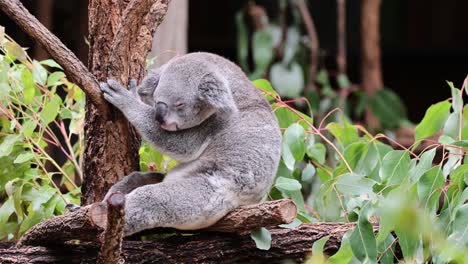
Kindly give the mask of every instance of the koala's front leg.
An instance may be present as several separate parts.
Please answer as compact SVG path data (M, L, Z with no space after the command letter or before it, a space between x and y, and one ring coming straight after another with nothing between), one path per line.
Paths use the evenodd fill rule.
M112 193L119 192L125 194L127 194L137 188L145 185L158 183L163 181L165 175L161 173L151 172L133 172L123 178L112 186L104 197L103 202L109 198Z

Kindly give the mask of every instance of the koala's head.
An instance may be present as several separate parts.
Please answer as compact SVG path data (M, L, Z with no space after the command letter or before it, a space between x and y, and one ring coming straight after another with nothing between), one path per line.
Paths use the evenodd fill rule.
M156 71L150 72L139 88L138 92L145 103L155 107L156 119L163 129L170 131L176 131L191 128L199 125L215 113L226 117L238 111L234 101L230 90L223 76L219 74L215 67L209 63L198 58L193 58L189 56L183 56L172 60Z

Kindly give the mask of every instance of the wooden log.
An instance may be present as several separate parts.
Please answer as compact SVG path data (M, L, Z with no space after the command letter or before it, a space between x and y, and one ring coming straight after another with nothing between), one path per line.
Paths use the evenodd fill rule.
M203 232L197 235L187 236L174 236L156 241L124 241L122 255L126 263L250 263L280 263L287 259L302 263L311 251L313 243L323 237L329 235L330 237L324 248L325 252L330 255L334 253L339 249L342 236L348 231L352 230L356 226L352 223L309 223L291 229L275 228L269 229L272 235L272 244L270 250L266 251L257 249L254 242L248 234L219 233ZM31 246L17 247L12 243L0 243L0 263L12 264L21 263L95 263L99 248L97 244L89 243L53 245L46 247L35 247ZM373 228L377 230L377 225Z
M107 213L106 204L102 203L95 203L91 205L83 207L74 212L52 218L41 223L30 229L19 241L19 245L39 245L60 243L70 240L95 241L100 233L106 229L107 221ZM259 227L269 227L292 222L296 215L296 205L290 200L281 200L271 201L255 205L244 206L234 210L228 214L217 223L208 229L210 231L216 231L232 233L245 233ZM162 229L159 228L143 232L146 234L151 233L170 233L174 230Z
M123 237L123 233L125 224L125 195L121 193L113 193L107 201L107 205L108 209L107 214L107 225L108 227L103 234L103 242L101 246L99 254L97 258L97 264L114 264L119 263Z

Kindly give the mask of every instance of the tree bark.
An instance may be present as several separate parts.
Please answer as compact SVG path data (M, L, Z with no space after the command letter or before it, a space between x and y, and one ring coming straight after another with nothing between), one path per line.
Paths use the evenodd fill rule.
M125 222L125 213L124 209L125 201L125 195L121 193L113 193L107 201L107 228L103 234L103 241L97 259L97 264L114 264L119 262L121 252Z
M248 234L243 235L222 233L217 234L206 232L190 236L174 236L154 241L139 242L135 241L124 241L122 255L126 263L241 263L282 263L288 259L302 263L311 251L313 243L323 237L329 235L330 237L324 248L325 252L330 255L336 252L339 248L343 235L354 228L355 223L308 223L292 229L274 228L269 229L272 235L272 241L271 248L267 251L257 249L254 242ZM97 253L99 249L97 245L92 243L70 244L63 244L58 246L38 247L25 246L19 248L7 243L0 243L0 263L95 263ZM374 231L379 227L374 226Z
M382 89L383 87L381 64L380 35L380 10L381 0L361 0L361 44L362 62L361 67L362 85L364 90L368 96L373 96L377 90ZM368 108L366 111L366 122L369 127L374 128L380 127L378 120Z
M156 28L161 22L167 10L169 0L134 0L130 1L126 0L111 1L107 0L91 0L89 4L89 40L90 44L89 63L89 68L99 81L104 81L113 78L125 85L131 78L141 80L145 74L146 57L151 47L152 37ZM140 142L135 130L118 110L111 107L111 115L104 115L92 104L87 101L85 126L86 142L84 157L84 180L82 188L82 204L90 204L102 200L108 189L125 175L138 169L138 150Z
M346 0L337 0L337 58L336 56L338 72L340 74L346 74L347 70L347 61L346 38Z
M108 221L106 203L95 203L91 205L83 207L76 211L60 216L55 217L38 224L25 233L18 243L20 245L35 245L56 244L71 240L92 241L96 241L100 233L106 229ZM245 233L259 227L270 227L289 223L293 221L296 215L297 206L290 200L277 200L255 205L245 206L235 209L215 224L206 230L213 231L231 233ZM176 232L172 229L153 229L144 232L144 234L165 233Z

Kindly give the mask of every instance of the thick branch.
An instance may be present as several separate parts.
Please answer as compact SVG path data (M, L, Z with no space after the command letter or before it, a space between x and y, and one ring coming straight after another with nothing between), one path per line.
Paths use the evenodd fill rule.
M124 209L125 203L125 195L121 193L113 193L109 198L107 202L108 211L107 214L107 226L111 228L106 229L103 235L103 242L101 246L97 261L97 264L111 264L118 263L119 261L121 250L122 245L123 233L125 222L125 213Z
M103 98L96 79L87 69L79 59L54 35L45 27L23 6L19 0L0 0L0 9L17 24L21 27L21 29L42 46L64 69L68 77L82 88L86 94L91 100L103 113L107 113L108 109L107 104Z
M107 211L105 203L96 203L82 208L74 212L52 218L37 225L30 229L22 238L19 243L23 245L29 245L52 244L70 240L95 241L100 232L106 229L107 221ZM232 233L244 233L259 227L269 227L292 222L296 215L296 205L290 200L277 200L255 205L241 207L232 211L213 226L208 229L210 231L218 231ZM145 234L152 233L168 233L168 229L154 229L145 231ZM169 233L174 231L172 229Z
M249 234L242 235L232 234L219 234L206 232L191 236L173 236L168 238L142 242L130 241L125 241L123 245L123 256L126 263L281 263L287 259L302 263L306 257L311 251L313 243L323 237L329 235L330 237L324 248L326 253L331 255L339 249L342 237L347 232L354 228L354 223L309 223L291 229L273 228L269 229L272 235L272 244L270 250L266 251L257 249ZM82 243L78 245L61 245L53 247L8 247L12 244L0 244L0 263L73 263L73 260L80 259L81 263L95 263L98 249L95 244Z

